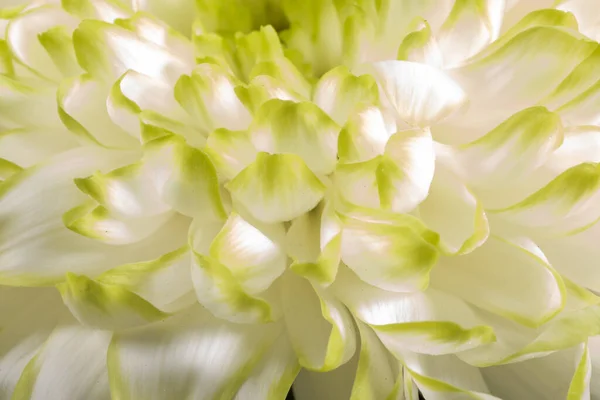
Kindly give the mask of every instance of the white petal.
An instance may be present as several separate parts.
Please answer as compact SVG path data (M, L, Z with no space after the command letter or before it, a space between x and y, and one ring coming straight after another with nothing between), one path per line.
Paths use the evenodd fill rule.
M237 175L237 176L225 186L231 193L233 198L240 202L251 213L254 218L267 223L281 222L291 220L315 207L324 195L325 189L324 185L313 173L299 156L292 154L269 154L260 152L257 156L256 160Z
M445 118L461 107L466 102L466 95L460 86L444 73L433 67L426 65L403 61L386 61L367 65L366 70L372 73L379 85L381 97L387 99L388 106L396 112L397 118L411 125L423 127L429 126Z
M108 366L112 396L120 398L148 399L181 398L209 399L219 396L232 399L245 379L249 378L255 365L266 352L279 333L281 326L232 324L215 318L199 307L192 308L166 321L144 328L120 334L113 339L108 352Z
M66 132L56 131L52 129L28 128L30 129L16 129L2 132L0 135L0 157L12 162L22 167L26 168L38 163L46 161L46 159L63 151L65 151L76 146L77 142Z
M582 392L578 397L575 391L568 393L571 383L576 373L586 375L586 371L577 371L583 357L587 357L587 346L581 345L567 350L556 352L548 356L522 362L501 366L485 368L481 370L485 380L493 394L505 398L526 398L534 400L543 400L553 398L589 399L589 391L587 398ZM587 369L589 374L589 367L585 367L586 362L584 358L583 370ZM581 387L581 382L576 382L576 386Z
M355 378L357 358L356 356L343 365L331 371L325 372L318 372L302 369L294 383L293 388L294 398L300 400L347 400L351 397L352 383Z
M480 245L487 239L490 230L487 218L482 205L465 185L441 163L436 163L436 171L427 198L418 206L419 218L431 229L440 235L442 248L446 253L455 254L468 253Z
M437 260L439 254L433 244L429 242L431 238L421 222L408 215L390 223L378 223L362 221L355 219L343 219L342 244L342 261L367 283L388 290L399 292L421 290L427 287L429 279L429 272Z
M262 360L255 366L251 374L240 388L234 400L253 400L272 397L277 399L286 397L291 388L300 369L296 356L287 337L287 333L283 330L279 337L269 347L266 353L262 356Z
M559 276L544 260L539 258L529 248L520 246L519 242L514 243L492 237L472 253L458 257L450 257L441 261L439 267L432 272L432 286L449 293L459 296L477 306L527 325L537 326L551 319L564 305L565 297L563 283Z
M339 126L321 110L312 103L306 102L299 103L275 99L267 102L261 106L249 130L252 142L258 151L273 153L289 153L299 155L314 173L327 175L332 172L335 167L337 152L337 140L339 132Z
M494 341L494 334L491 328L482 324L470 307L459 298L431 288L423 292L407 293L395 293L386 291L367 285L346 269L341 267L336 282L332 285L333 291L358 319L372 326L386 347L392 352L401 353L403 349L430 354L446 354L469 349Z
M34 400L42 400L65 397L75 399L104 400L110 395L106 366L107 351L111 338L111 333L104 331L95 331L77 326L66 326L55 329L40 351L27 365L17 385L13 398L26 398Z
M76 234L63 225L62 216L67 210L84 202L85 197L73 183L73 178L99 170L106 170L132 161L132 154L116 152L112 153L92 148L80 148L59 155L46 164L23 172L4 184L0 200L0 218L4 221L2 241L0 245L0 279L1 283L22 285L52 283L61 280L68 271L94 275L121 263L139 261L140 251L145 259L154 257L179 247L185 239L180 235L185 233L186 221L179 219L164 229L173 229L170 237L155 235L135 245L117 247L109 246ZM60 198L61 202L47 201L54 198Z
M63 304L57 291L53 288L18 288L0 287L0 315L2 319L0 326L0 397L9 399L20 377L23 370L46 340L56 325L62 320L69 317L68 310Z
M330 294L316 289L306 280L289 273L283 277L282 298L283 310L289 337L301 365L307 369L319 371L327 371L335 368L347 362L355 352L356 342L354 328L350 315L343 305Z

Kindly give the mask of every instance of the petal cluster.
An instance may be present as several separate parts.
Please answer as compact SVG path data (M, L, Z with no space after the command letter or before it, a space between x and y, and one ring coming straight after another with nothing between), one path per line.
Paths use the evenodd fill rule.
M168 5L160 0L16 0L0 6L0 289L0 399L283 399L297 376L296 393L301 398L346 399L465 399L590 399L600 395L593 383L600 330L600 274L597 267L600 221L600 116L599 112L600 26L593 0L542 1L282 0L176 0ZM343 389L321 383L337 373L345 375Z

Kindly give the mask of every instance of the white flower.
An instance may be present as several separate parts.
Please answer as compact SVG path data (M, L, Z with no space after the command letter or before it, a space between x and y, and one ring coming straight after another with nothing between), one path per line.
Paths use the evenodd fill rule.
M296 386L300 399L417 399L419 390L427 399L584 399L600 395L591 375L600 329L600 274L596 271L600 186L600 121L597 110L598 26L591 0L552 1L330 1L178 1L167 7L163 1L50 0L29 2L14 1L0 9L5 35L0 43L0 176L0 398L27 399L283 399L302 367Z

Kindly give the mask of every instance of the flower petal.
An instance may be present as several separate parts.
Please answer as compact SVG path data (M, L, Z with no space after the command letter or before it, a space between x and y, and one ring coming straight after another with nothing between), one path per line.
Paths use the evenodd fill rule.
M431 229L440 235L442 250L448 254L464 254L474 250L486 240L490 231L488 220L482 205L466 186L451 172L440 163L436 163L436 170L427 198L419 204L418 211L420 219Z
M128 70L133 70L146 75L172 83L181 75L191 71L192 65L186 60L168 50L153 43L142 39L133 32L119 26L95 20L84 20L74 32L73 39L78 62L87 72L96 78L111 80L115 80Z
M371 73L379 85L381 98L387 100L387 105L395 112L398 119L412 126L428 127L450 115L464 104L466 100L466 95L459 85L443 72L433 67L427 65L404 61L382 61L365 66L365 70Z
M343 226L341 252L342 250L342 261L367 283L388 290L399 292L422 290L427 287L429 280L429 272L438 259L438 252L431 240L429 233L416 218L406 215L388 223L378 223L349 218L342 219Z
M93 328L113 330L127 329L165 319L168 315L159 310L142 298L126 289L119 286L100 283L81 275L67 273L66 282L57 285L65 303L80 323Z
M552 92L575 67L596 49L596 43L587 40L574 31L557 27L539 26L521 32L490 54L452 71L451 75L470 97L469 105L462 114L457 114L432 131L436 139L445 143L467 143L479 138L482 133L488 132L510 115L525 108L533 106Z
M88 398L94 400L101 400L110 396L106 368L106 352L111 339L111 333L104 331L95 331L74 325L57 328L48 339L40 351L29 361L22 374L13 394L13 399L25 399L42 400L50 398Z
M138 242L145 239L153 234L163 227L168 220L173 217L173 213L166 213L159 215L149 217L137 218L124 218L118 215L111 214L107 209L102 206L97 206L90 202L74 208L68 211L63 216L63 221L66 227L75 232L81 235L113 245L123 245Z
M195 303L196 299L190 275L191 254L187 246L186 246L172 252L165 254L154 260L121 265L105 272L96 278L97 282L108 285L115 285L131 291L152 304L157 308L166 312L173 312Z
M529 326L539 326L554 317L564 306L565 298L564 285L560 277L545 260L539 258L529 247L491 236L481 247L468 254L458 257L450 257L441 261L439 266L431 274L431 286L462 298L479 307ZM529 242L529 246L536 246Z
M443 66L443 60L441 51L437 39L432 33L429 23L424 19L418 29L405 36L398 50L397 60L417 62L430 65L439 68Z
M357 318L371 326L388 349L394 354L399 354L406 349L427 354L446 354L469 349L495 341L494 332L489 326L483 325L469 306L459 298L431 288L423 292L407 293L397 293L385 291L366 284L345 268L340 268L336 281L332 286L332 290Z
M255 160L257 153L247 131L232 131L225 129L218 129L209 134L207 139L205 151L210 157L218 172L230 180L240 173L245 168Z
M272 153L290 153L299 155L313 172L317 174L330 174L335 167L337 152L337 140L340 128L322 111L312 103L307 102L297 103L275 99L264 103L258 111L249 132L253 143L257 150Z
M162 399L166 396L177 398L211 398L219 396L232 399L244 381L251 376L252 370L265 354L280 330L282 326L232 324L215 318L200 307L194 307L165 321L144 328L121 333L115 336L108 350L108 369L112 396L120 398L147 399Z
M0 296L2 300L0 304L0 313L2 320L0 327L0 394L2 398L10 399L23 370L36 354L54 328L60 321L70 317L67 309L63 304L57 291L53 288L13 288L2 286L0 290ZM19 312L15 313L18 308Z
M0 195L0 218L3 222L0 250L0 280L3 284L34 285L53 283L62 280L66 272L86 273L92 276L120 263L137 261L141 250L145 257L155 257L180 246L181 242L171 247L183 238L176 234L168 238L161 235L154 235L147 240L128 246L108 246L76 234L63 225L62 216L67 210L84 202L85 198L77 189L72 180L76 177L89 174L95 170L106 170L132 161L132 153L108 152L95 148L79 148L60 154L46 163L13 176L10 181L3 183ZM184 221L177 220L167 229L180 229ZM60 202L46 201L59 198Z
M428 399L435 400L470 398L481 400L500 400L496 397L492 396L478 368L470 366L451 354L434 356L403 351L401 360L405 367L406 373L410 375L417 385L422 394Z
M504 1L488 0L484 1L461 1L455 2L450 14L441 27L437 36L440 50L441 50L445 68L451 68L460 65L483 49L497 38L500 30L504 8Z
M234 400L249 400L274 398L273 399L285 398L291 389L292 384L300 370L300 366L285 331L283 331L262 357L262 359L239 389L237 394Z
M233 76L223 68L213 64L206 63L196 66L191 75L184 75L180 77L174 88L175 98L187 112L204 130L206 135L215 129L222 128L233 130L242 130L247 128L251 120L250 114L238 97L235 91L235 86L237 82Z
M25 168L44 161L52 156L75 147L77 143L70 135L48 128L44 129L36 128L26 128L24 129L16 129L5 131L0 134L0 157L13 163Z
M86 74L62 82L57 92L58 112L63 123L68 129L82 140L110 147L125 148L135 148L139 142L133 138L131 133L124 131L112 122L107 112L106 101L109 91L107 86Z
M55 63L52 54L48 53L51 38L57 39L59 32L58 27L63 30L64 35L60 36L67 39L77 26L78 20L60 8L50 5L46 5L28 10L11 19L6 30L8 44L14 58L36 72L52 79L62 79L63 73ZM71 57L71 64L74 59L72 50L68 49L69 53L62 54L62 56Z
M293 219L315 207L324 195L325 189L324 185L311 171L300 157L294 154L269 154L260 152L257 156L255 161L243 170L232 180L226 186L234 198L242 204L256 219L268 223L288 221Z
M290 340L299 360L300 365L307 369L324 372L334 369L347 362L354 355L356 344L354 328L350 314L342 304L330 294L316 288L306 280L288 273L283 278L283 286L281 291L284 316Z
M312 282L324 286L328 286L334 281L341 258L341 233L342 227L339 218L335 213L332 202L328 202L293 220L286 234L286 246L288 255L292 258L293 262L290 267L295 273L308 279Z
M347 67L338 67L324 74L317 84L314 94L314 103L324 111L338 124L343 125L346 121L356 110L362 104L375 104L378 100L378 92L376 83L372 77L368 75L356 76L351 73Z
M504 398L525 398L540 399L557 398L582 399L589 398L589 375L590 371L588 350L586 344L578 346L551 354L547 356L508 365L493 367L482 369L482 373L488 385L493 393ZM510 386L505 384L511 382ZM587 397L584 395L587 390Z
M395 399L394 392L398 391L399 387L398 382L401 378L400 367L398 361L393 359L371 328L359 321L356 322L360 332L361 343L359 360L350 400L358 400Z

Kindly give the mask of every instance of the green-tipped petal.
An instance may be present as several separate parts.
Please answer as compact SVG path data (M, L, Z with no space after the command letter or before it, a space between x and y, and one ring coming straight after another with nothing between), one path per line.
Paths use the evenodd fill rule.
M116 330L125 329L147 324L164 319L168 316L140 297L126 289L119 286L100 283L85 276L68 273L65 282L57 286L67 306L80 323L94 328Z
M361 342L359 360L350 400L364 400L395 399L394 395L394 391L399 390L396 387L401 376L399 363L393 359L371 328L360 321L356 321L358 327L360 332Z
M237 96L235 89L237 82L233 76L224 69L214 64L201 64L196 67L191 75L184 75L180 77L175 86L175 97L179 103L183 107L196 123L202 127L206 134L217 128L225 128L233 130L246 129L251 119L250 114Z
M462 88L447 75L443 72L433 67L427 65L404 61L383 61L364 66L365 70L373 75L379 86L382 99L389 108L395 112L397 118L412 126L427 127L447 117L466 103L466 95Z
M86 203L66 212L63 216L63 222L67 228L81 235L113 245L123 245L137 242L147 238L163 227L165 224L173 215L172 213L166 213L154 216L138 218L124 218L119 215L113 214L102 206L97 206L93 204Z
M255 160L257 151L251 141L250 135L245 131L232 131L222 128L214 131L208 136L206 144L205 151L212 161L216 168L218 173L222 174L226 178L230 180L234 177Z
M441 261L440 266L433 271L431 281L432 286L462 298L474 305L526 325L534 327L539 326L551 319L563 308L566 298L564 285L560 277L545 260L537 256L535 245L529 243L522 245L493 237L487 240L482 246L469 254L458 257L450 257Z
M426 354L446 354L478 347L478 346L495 341L494 330L478 318L468 304L456 297L432 288L422 292L406 293L396 293L383 290L369 285L359 279L346 268L340 268L337 279L332 286L332 290L357 318L371 326L385 345L392 353L399 354L405 349Z
M162 79L172 83L183 73L189 73L193 67L188 60L177 55L164 48L140 38L133 32L118 26L95 20L84 20L74 32L73 39L78 61L82 68L97 79L116 79L128 70L134 70L157 79Z
M326 73L319 81L315 89L314 98L315 103L335 120L338 124L343 125L350 116L363 104L376 104L378 100L378 94L376 82L370 75L355 76L345 67L338 67Z
M49 398L59 398L65 396L69 398L84 398L94 400L101 400L110 396L106 371L107 349L111 339L111 333L104 331L96 331L73 324L55 329L39 351L29 362L23 371L12 396L12 400L41 400Z
M61 44L56 42L57 39L71 41L68 37L77 25L78 20L58 7L48 5L29 10L10 20L6 30L8 44L14 57L20 62L37 73L48 78L58 80L64 76L61 70L60 61L64 60L70 68L77 66L72 64L72 50L64 48L65 43ZM59 34L58 29L64 29L63 35ZM63 46L63 50L58 49L58 47ZM78 71L74 68L71 72Z
M110 345L107 362L111 393L113 397L121 399L138 399L157 400L164 399L165 395L175 398L233 398L244 382L253 377L253 370L265 355L282 330L280 325L247 325L233 324L216 318L197 305L167 320L143 328L117 334ZM228 352L215 351L226 347Z
M431 26L424 19L419 29L405 36L398 50L397 59L403 61L408 61L417 62L430 65L436 67L442 67L444 63L438 41L432 33Z
M68 133L51 130L52 129L26 128L24 129L13 129L0 133L0 157L21 167L29 167L44 161L50 157L74 147L78 144Z
M255 161L242 171L230 182L226 186L234 198L238 201L258 220L269 223L289 221L303 214L316 206L325 193L325 186L306 165L299 156L292 154L275 154L259 153Z
M275 99L267 102L260 108L249 131L253 143L257 150L272 153L290 153L299 155L313 172L317 174L330 174L335 167L337 152L337 143L339 131L339 126L321 110L312 103L306 102L298 103L287 101L283 101Z
M287 326L290 340L300 363L305 368L322 372L335 369L349 360L354 354L356 345L354 326L350 315L342 303L341 303L330 294L317 289L308 281L293 274L289 274L283 277L282 294L282 302L285 322Z
M366 282L383 289L399 292L422 290L429 285L429 272L436 262L438 257L438 250L427 240L431 239L425 235L426 230L419 226L420 222L413 217L407 215L397 220L382 223L363 221L346 217L342 221L343 225L341 251L342 261L347 265L362 279Z

